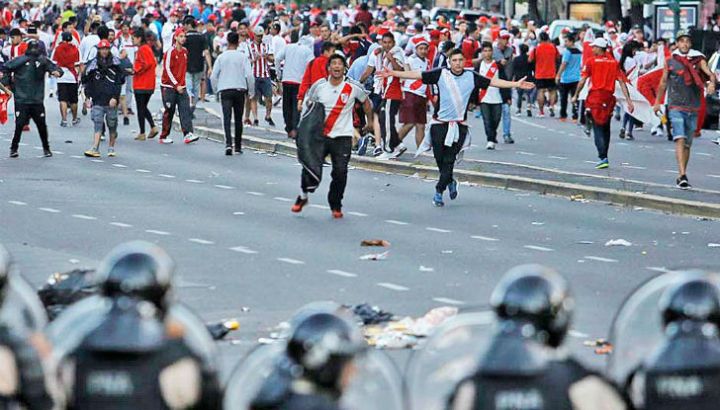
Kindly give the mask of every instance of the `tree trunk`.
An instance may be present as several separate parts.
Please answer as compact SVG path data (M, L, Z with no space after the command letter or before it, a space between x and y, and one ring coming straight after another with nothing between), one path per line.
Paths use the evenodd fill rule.
M631 4L630 15L632 25L638 25L642 28L644 25L643 10L643 3L637 0L633 0Z
M531 20L535 20L536 22L542 19L538 8L538 0L528 0L528 11Z
M616 22L622 19L622 15L621 2L620 0L607 0L605 4L605 17L607 21L611 21Z

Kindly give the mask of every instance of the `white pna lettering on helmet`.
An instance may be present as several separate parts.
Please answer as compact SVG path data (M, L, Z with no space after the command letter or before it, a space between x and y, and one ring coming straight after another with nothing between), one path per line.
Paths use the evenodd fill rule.
M125 396L131 396L134 391L134 386L130 374L126 372L110 371L94 371L89 374L86 384L86 390L88 394L98 396L114 396L118 397Z
M511 390L498 392L495 396L495 408L498 410L537 410L545 408L543 398L539 391L535 389L529 390Z
M657 392L660 397L679 398L684 398L700 396L703 392L704 386L702 379L698 376L667 376L663 377L659 377L655 383Z

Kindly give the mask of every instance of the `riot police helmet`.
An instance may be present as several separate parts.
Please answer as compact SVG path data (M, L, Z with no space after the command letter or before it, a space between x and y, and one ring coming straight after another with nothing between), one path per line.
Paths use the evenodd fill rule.
M720 287L703 278L694 278L677 284L667 289L659 300L659 307L662 314L663 325L667 326L675 322L686 320L704 323L712 323L720 327Z
M529 323L535 328L534 337L551 347L557 347L562 343L570 325L574 304L567 281L555 271L547 267L535 264L528 264L515 267L506 273L494 290L491 296L491 304L496 314L500 320L518 321Z
M301 376L321 387L337 393L341 393L340 379L346 366L351 362L355 355L363 351L366 345L356 326L352 323L336 314L328 312L320 312L307 316L298 323L293 330L286 348L287 357L298 366Z
M165 312L169 308L173 274L175 265L170 256L161 248L151 243L142 241L134 241L119 245L106 256L98 268L97 275L102 294L107 297L114 299L124 296L153 303L160 311Z

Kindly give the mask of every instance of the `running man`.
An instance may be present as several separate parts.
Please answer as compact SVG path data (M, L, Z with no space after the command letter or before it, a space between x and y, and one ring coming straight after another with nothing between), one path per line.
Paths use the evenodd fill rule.
M430 134L431 141L423 141L422 150L428 150L432 145L433 152L440 174L439 180L435 187L436 191L433 197L433 204L438 207L444 206L443 195L446 187L449 191L451 200L456 199L458 194L458 183L453 177L454 164L458 153L464 148L469 146L471 137L466 124L468 103L474 91L478 89L486 89L490 86L500 88L518 88L528 90L534 88L534 84L527 82L524 77L518 81L509 81L496 78L489 79L472 70L465 70L465 58L461 50L455 49L448 53L449 68L440 68L429 71L406 71L386 70L379 73L383 77L392 77L411 80L422 80L425 85L437 85L438 91L435 114L431 123Z

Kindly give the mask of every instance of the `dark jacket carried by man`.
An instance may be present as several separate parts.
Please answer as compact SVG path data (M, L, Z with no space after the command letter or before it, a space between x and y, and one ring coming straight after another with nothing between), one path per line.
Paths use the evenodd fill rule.
M82 80L85 87L85 92L88 97L92 98L94 105L105 106L109 105L109 101L114 98L118 101L121 93L122 86L125 80L125 76L121 62L118 58L111 55L105 58L99 55L90 61Z

